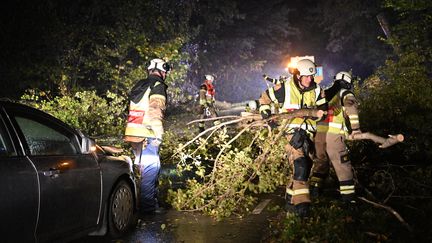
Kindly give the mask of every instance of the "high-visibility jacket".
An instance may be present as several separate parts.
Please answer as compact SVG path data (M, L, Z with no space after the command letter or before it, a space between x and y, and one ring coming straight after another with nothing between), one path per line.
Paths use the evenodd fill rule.
M260 112L269 112L271 109L271 103L275 104L278 108L277 113L285 113L293 110L307 108L315 108L326 101L320 99L321 88L316 83L312 82L310 87L302 90L297 84L293 77L290 80L279 85L274 86L263 93L260 99ZM292 118L287 126L289 130L300 127L307 131L312 132L316 132L316 121L309 118Z
M163 117L163 112L166 107L166 85L161 77L154 75L150 75L148 78L137 83L132 90L130 96L130 100L129 112L125 132L125 136L140 137L150 137L162 139L163 131L163 127L162 123Z
M213 103L215 99L214 97L215 95L215 89L213 84L209 80L205 80L203 84L200 87L199 97L199 101L200 105L209 105Z
M317 123L317 132L328 132L328 133L345 135L349 129L359 129L360 127L357 106L357 101L354 95L351 91L345 89L341 89L332 97L327 97L328 101L328 106L327 115L325 119Z

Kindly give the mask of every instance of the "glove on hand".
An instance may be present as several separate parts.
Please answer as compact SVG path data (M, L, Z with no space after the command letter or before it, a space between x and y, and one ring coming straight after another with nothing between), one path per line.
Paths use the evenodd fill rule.
M360 134L363 132L359 129L354 129L356 130L352 130L351 135Z
M352 130L351 134L349 136L353 139L356 134L360 134L363 132L359 129L354 129L356 130Z
M270 117L270 111L266 110L264 110L260 112L262 119L266 119Z

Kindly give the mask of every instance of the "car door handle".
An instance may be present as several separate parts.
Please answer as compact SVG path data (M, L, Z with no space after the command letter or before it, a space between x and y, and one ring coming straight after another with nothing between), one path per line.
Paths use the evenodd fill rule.
M43 175L46 176L55 177L59 176L57 175L60 174L60 170L51 168L52 169L50 169L47 171L43 171Z

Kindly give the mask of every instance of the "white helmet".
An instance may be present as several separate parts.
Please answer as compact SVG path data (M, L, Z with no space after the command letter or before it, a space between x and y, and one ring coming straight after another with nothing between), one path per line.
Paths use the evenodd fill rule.
M314 62L308 59L302 59L297 62L297 69L299 73L300 76L305 76L314 75L317 73L316 66Z
M157 58L151 60L149 66L148 65L147 70L152 70L156 69L160 71L162 71L167 73L171 70L171 66L168 63L161 59Z
M257 104L255 100L252 100L248 102L248 107L249 107L251 111L256 111L257 109Z
M352 82L352 78L351 74L347 73L349 72L342 71L340 72L338 72L334 77L334 81L338 80L342 80L348 83L351 83Z
M214 81L214 76L212 75L207 74L206 76L205 74L205 79L210 81Z

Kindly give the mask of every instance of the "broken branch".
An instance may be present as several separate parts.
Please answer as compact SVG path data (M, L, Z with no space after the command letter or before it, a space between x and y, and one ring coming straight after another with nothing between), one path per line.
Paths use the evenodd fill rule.
M408 223L403 219L401 215L392 208L386 205L383 205L369 200L363 197L357 197L360 199L364 201L373 205L373 206L382 208L388 211L396 217L411 233L412 231L412 229Z
M371 140L379 144L379 148L386 148L398 143L404 141L404 136L401 134L393 135L389 135L389 137L388 138L384 138L374 134L368 132L366 133L362 133L351 135L347 138L350 140Z
M270 116L267 120L278 119L290 119L298 117L312 117L321 118L325 113L324 111L315 109L299 109L291 111L290 111L286 113L274 114ZM262 120L262 118L260 114L245 113L242 113L242 117L246 117L255 120Z

